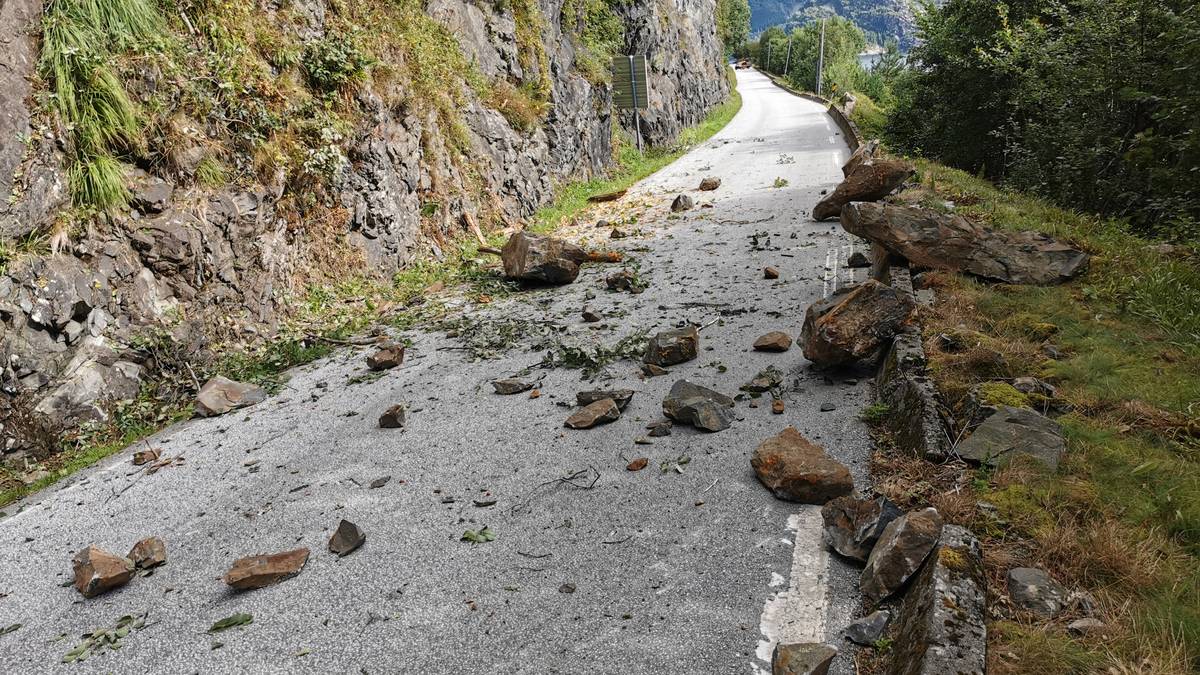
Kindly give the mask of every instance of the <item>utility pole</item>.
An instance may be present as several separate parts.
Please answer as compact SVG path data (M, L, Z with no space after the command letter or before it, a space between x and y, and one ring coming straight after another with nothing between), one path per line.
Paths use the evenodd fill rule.
M825 19L823 18L821 22L820 44L817 69L816 92L818 96L822 93L823 66L824 54L825 32Z
M788 74L790 65L790 55L792 48L792 37L789 33L788 38L788 44L787 55L785 61L785 67L783 71L783 75L785 78Z

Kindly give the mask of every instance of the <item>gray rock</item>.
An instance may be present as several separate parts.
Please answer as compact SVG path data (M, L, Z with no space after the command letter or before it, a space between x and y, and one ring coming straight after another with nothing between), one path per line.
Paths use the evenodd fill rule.
M865 268L871 266L871 260L861 251L856 251L847 258L846 267L851 268Z
M1065 442L1061 428L1057 423L1032 410L1007 406L998 406L998 411L990 416L965 440L955 446L954 451L964 459L994 467L1006 467L1016 456L1024 456L1040 462L1052 471L1056 470L1065 448Z
M710 191L718 189L722 182L720 178L710 176L702 179L699 185L698 189L702 191Z
M831 500L822 507L824 541L840 555L865 562L887 526L902 515L900 509L888 499L881 497L870 500L847 495Z
M867 600L876 603L898 591L919 568L929 554L936 546L942 530L943 521L935 508L927 508L908 513L892 521L885 529L871 552L860 579L860 588Z
M838 652L836 648L830 645L817 643L778 643L775 648L772 657L772 675L826 675L829 671L830 665Z
M391 342L387 342L373 353L366 358L366 363L369 368L374 371L378 371L385 370L397 367L403 363L406 350L405 345Z
M505 276L512 279L552 284L565 284L573 282L578 275L580 266L587 258L586 253L579 247L558 239L521 232L517 232L508 239L501 252Z
M680 329L672 329L659 332L649 340L643 359L645 363L660 366L670 366L685 362L696 358L699 347L699 334L696 326L688 326Z
M1052 618L1063 610L1066 606L1068 593L1064 588L1044 571L1036 568L1013 568L1007 574L1007 586L1010 597L1017 606L1044 618Z
M328 545L328 549L340 558L348 555L359 548L365 543L366 535L364 531L352 522L342 518L337 529L330 539Z
M648 436L653 437L663 437L671 435L673 426L672 422L669 420L660 420L650 424L646 427L649 431Z
M958 215L944 214L929 209L888 204L853 203L842 212L841 224L846 231L865 238L906 259L915 266L966 273L991 281L1013 284L1057 284L1073 279L1088 268L1089 255L1047 234L1032 231L1014 232L996 230Z
M1099 633L1105 630L1106 624L1098 619L1091 617L1084 617L1068 623L1067 628L1068 632L1074 635L1081 636Z
M732 398L686 380L680 380L673 385L668 395L664 398L662 406L665 415L674 421L691 425L701 430L713 432L724 430L732 424L734 418L732 410L734 403Z
M944 528L940 545L912 581L895 618L893 632L896 636L889 675L984 675L986 668L987 636L986 631L986 582L980 543L968 530L949 524Z
M194 406L196 415L202 417L216 416L261 402L266 399L266 391L260 386L237 382L221 376L216 376L205 383L197 395Z
M130 194L130 205L143 213L160 213L166 209L172 197L174 188L170 183L139 169L131 169L126 172L126 179Z
M887 610L878 610L848 625L843 633L850 641L863 646L873 646L882 636L891 618L891 613Z
M512 395L527 391L533 388L534 384L532 382L528 382L512 378L496 380L491 383L496 393L502 395Z
M692 209L694 206L694 201L689 195L681 194L676 196L671 205L670 210L673 212L680 212Z
M769 366L757 374L748 382L740 387L741 390L751 393L765 393L779 386L783 380L783 374L779 369L774 366Z

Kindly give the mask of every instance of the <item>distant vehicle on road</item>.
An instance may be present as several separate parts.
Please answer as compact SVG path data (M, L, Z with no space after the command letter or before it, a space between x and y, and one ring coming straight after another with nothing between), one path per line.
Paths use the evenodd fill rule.
M735 69L747 69L751 67L750 61L744 59L735 63Z

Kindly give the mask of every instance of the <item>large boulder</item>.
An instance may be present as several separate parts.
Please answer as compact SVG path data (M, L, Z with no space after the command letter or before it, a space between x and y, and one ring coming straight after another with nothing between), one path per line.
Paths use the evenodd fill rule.
M870 364L875 362L897 333L907 327L916 309L916 303L911 297L875 280L868 280L854 286L847 287L822 300L813 303L807 310L801 336L801 340L804 356L818 366L830 366L846 364Z
M842 167L842 172L844 177L848 177L856 168L865 162L871 161L875 158L880 143L878 139L873 139L860 145Z
M944 528L939 547L913 579L894 621L896 637L888 675L983 675L986 668L986 587L980 543L970 532L958 526L949 525Z
M565 284L573 282L578 275L580 266L587 258L586 252L580 247L558 239L521 232L517 232L511 236L502 249L501 254L505 276L512 279L553 284Z
M788 426L779 434L762 442L753 453L751 463L759 480L774 493L777 498L808 504L824 504L832 499L850 494L853 490L853 480L847 468L827 455L824 449L808 440L793 427Z
M1040 232L1004 232L973 222L959 215L941 213L928 209L889 204L855 203L847 206L841 213L841 224L846 231L865 238L906 259L916 266L967 273L991 281L1014 284L1057 284L1071 279L1086 270L1090 258L1087 254L1054 237Z
M673 385L670 391L663 401L662 407L665 415L672 420L691 425L701 430L713 432L724 430L730 426L734 418L732 409L734 405L733 399L723 394L685 380L680 380Z
M882 199L891 193L913 174L913 165L900 160L871 160L863 161L853 168L838 187L817 204L813 212L814 219L819 221L837 217L841 212L843 206L852 202L868 202Z
M943 520L935 508L926 508L921 510L908 513L894 520L887 526L871 552L860 579L860 589L868 600L875 603L895 593L917 571L938 542L943 526Z
M1044 465L1051 471L1055 471L1065 448L1065 441L1061 427L1058 423L1032 410L1000 405L995 413L986 418L967 439L959 443L954 449L955 453L967 460L997 468L1005 466L1018 456L1028 457Z
M865 562L887 526L903 514L897 506L884 496L872 500L859 498L847 495L831 500L823 506L822 511L824 538L827 544L841 555Z

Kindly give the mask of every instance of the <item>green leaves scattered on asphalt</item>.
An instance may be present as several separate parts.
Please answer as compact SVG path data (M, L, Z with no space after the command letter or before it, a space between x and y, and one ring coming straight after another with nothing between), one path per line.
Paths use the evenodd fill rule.
M130 632L141 629L146 625L145 621L148 613L144 612L137 615L126 615L119 618L114 628L99 628L89 634L82 635L81 643L65 654L62 659L63 664L83 661L95 653L101 653L105 647L115 651L121 647L121 640L128 636Z
M22 627L22 624L16 623L5 627L0 628L0 636L6 635L6 634L14 632Z
M484 526L479 531L471 530L466 530L462 536L461 541L476 543L484 543L493 541L496 537L495 533L488 527Z
M253 621L253 616L248 613L237 613L222 619L214 623L208 631L210 634L220 632L235 627L250 625Z

